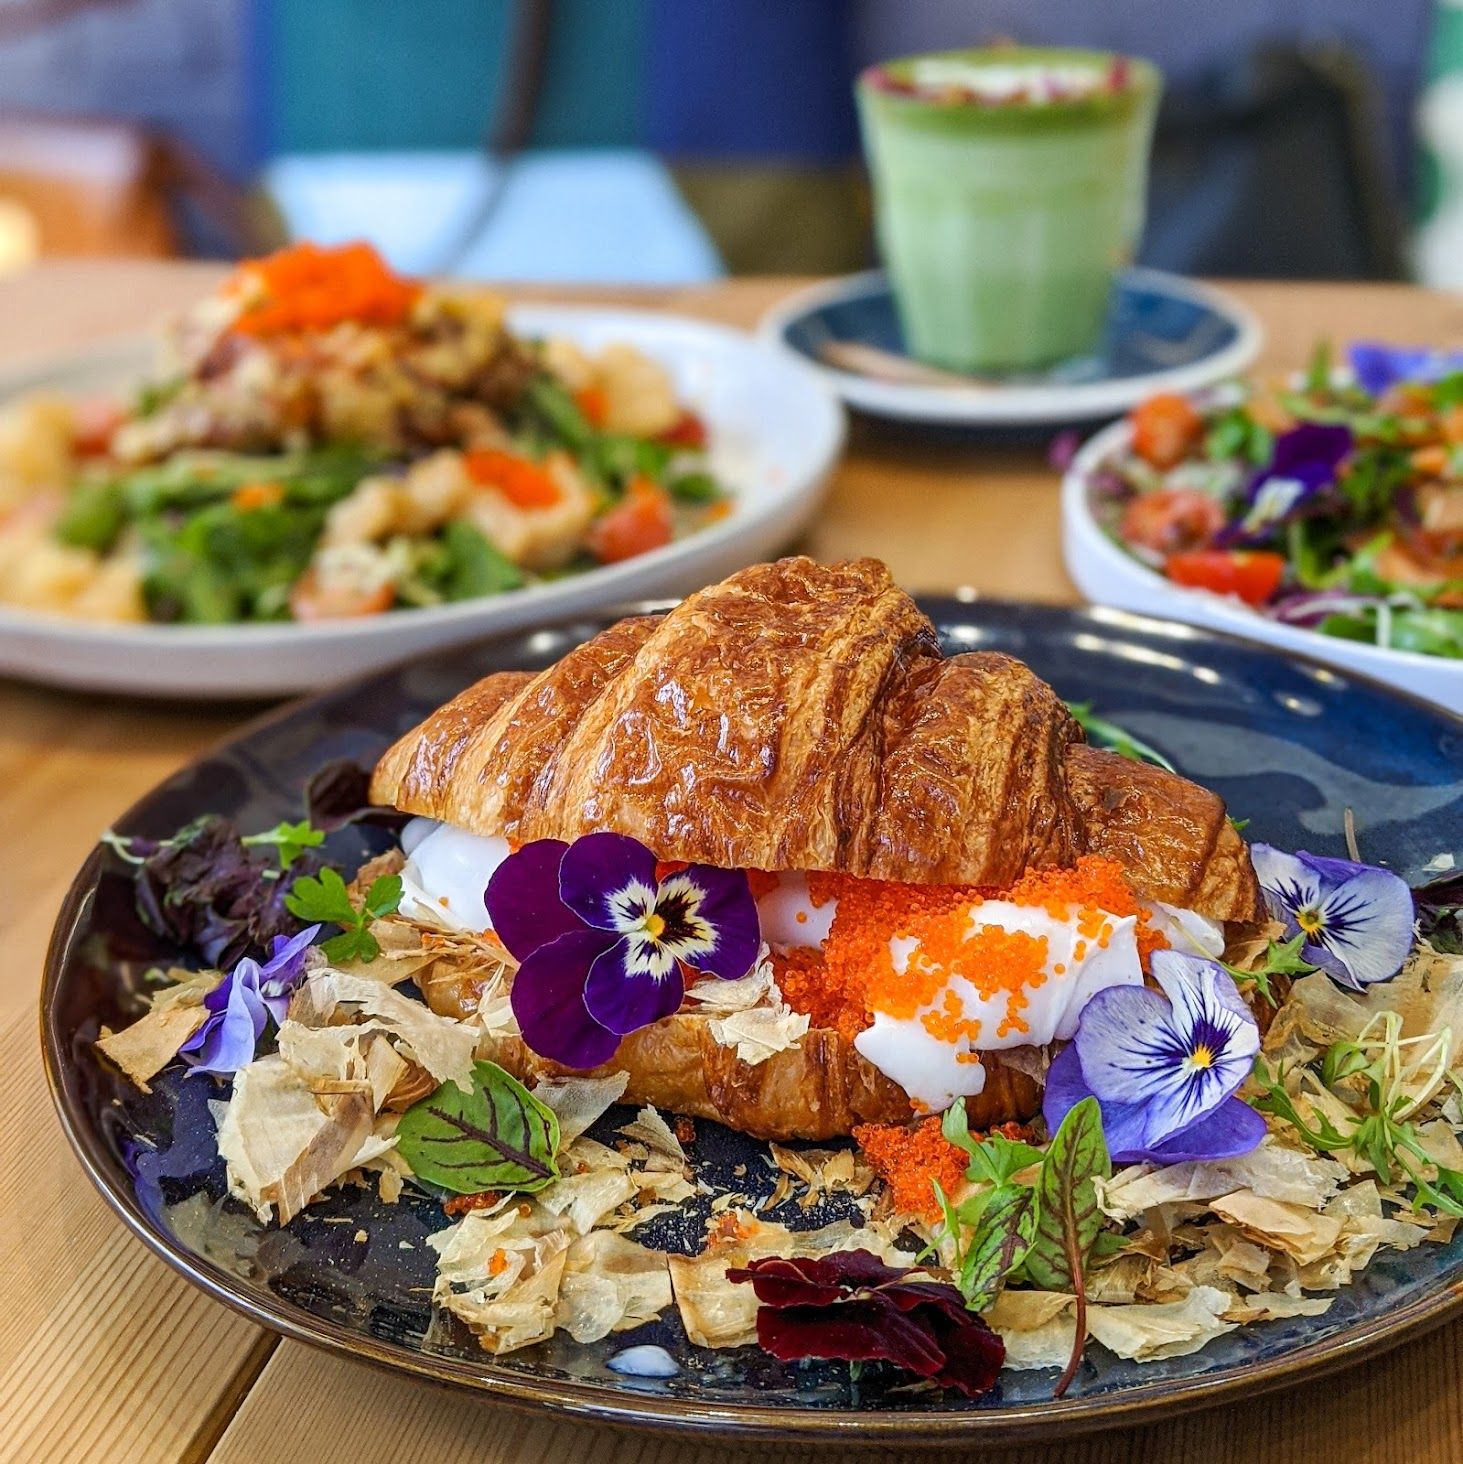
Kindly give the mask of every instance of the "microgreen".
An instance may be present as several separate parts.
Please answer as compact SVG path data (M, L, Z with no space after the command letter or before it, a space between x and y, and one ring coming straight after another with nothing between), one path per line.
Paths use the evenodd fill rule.
M1259 965L1252 969L1244 969L1226 962L1220 963L1239 985L1253 987L1266 1002L1276 1005L1276 997L1271 984L1271 978L1277 976L1296 977L1308 974L1317 969L1300 954L1306 938L1303 932L1287 941L1270 941Z
M257 834L242 836L241 843L246 846L272 846L275 850L281 869L286 871L307 849L319 847L324 842L325 832L313 827L309 819L296 822L282 821L270 829Z
M1172 772L1178 771L1165 756L1150 745L1140 740L1118 724L1094 713L1091 702L1069 702L1065 703L1070 714L1096 744L1130 760L1150 763Z
M341 934L323 943L322 950L331 961L372 960L379 954L379 943L368 928L372 922L396 911L402 895L402 881L399 875L384 875L372 883L359 909L353 904L344 881L335 869L325 868L318 877L308 876L296 880L285 900L287 908L301 920L341 926Z
M1404 1039L1401 1018L1395 1011L1378 1013L1355 1038L1331 1044L1321 1056L1319 1072L1308 1066L1272 1070L1262 1061L1257 1064L1254 1078L1262 1090L1253 1105L1284 1120L1306 1143L1320 1152L1348 1153L1370 1165L1383 1184L1410 1184L1415 1192L1413 1207L1463 1218L1463 1172L1438 1164L1421 1142L1412 1119L1452 1078L1453 1039L1450 1031Z

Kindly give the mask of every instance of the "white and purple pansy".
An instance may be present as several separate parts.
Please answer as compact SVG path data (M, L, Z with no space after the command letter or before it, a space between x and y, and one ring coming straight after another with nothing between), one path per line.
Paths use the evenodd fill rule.
M1251 541L1265 538L1271 529L1304 511L1310 502L1336 481L1338 470L1355 445L1350 427L1304 421L1275 439L1270 460L1253 475L1246 490L1245 503L1238 519L1224 537L1236 541Z
M1098 993L1083 1009L1074 1040L1057 1056L1048 1072L1043 1112L1049 1130L1055 1132L1068 1111L1087 1096L1098 1099L1107 1146L1115 1162L1166 1164L1233 1157L1254 1150L1267 1130L1260 1114L1234 1095L1249 1074L1260 1045L1259 1027L1229 975L1214 961L1164 951L1154 954L1151 970L1163 994L1141 986L1113 987Z
M277 1025L284 1021L292 994L303 973L306 952L322 928L314 924L290 938L275 936L270 959L264 964L245 956L202 1001L208 1016L203 1025L181 1046L180 1053L195 1073L230 1076L253 1060L257 1044L271 1016Z
M1431 383L1463 370L1463 351L1436 351L1425 348L1398 347L1371 341L1357 341L1347 347L1348 361L1359 385L1372 396L1379 397L1395 385L1410 382Z
M1397 874L1373 866L1299 852L1291 855L1261 842L1251 846L1252 859L1270 915L1284 924L1288 938L1303 934L1302 957L1342 984L1357 990L1397 975L1412 948L1414 909L1410 888Z
M653 853L633 837L596 832L569 844L549 839L526 845L500 864L488 884L485 899L493 930L520 965L512 986L512 1006L525 1042L537 1054L575 1069L591 1068L610 1059L624 1036L676 1012L684 994L683 968L726 979L740 979L754 966L761 944L756 905L745 872L700 865L662 869Z

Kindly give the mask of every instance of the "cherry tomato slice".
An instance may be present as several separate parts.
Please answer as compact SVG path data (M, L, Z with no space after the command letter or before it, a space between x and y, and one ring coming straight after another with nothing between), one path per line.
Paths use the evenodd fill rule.
M667 495L655 484L644 478L635 478L629 485L624 499L595 522L589 530L589 549L601 563L613 563L636 556L669 543L673 534L673 517Z
M1260 606L1269 601L1279 587L1284 575L1286 562L1282 554L1265 551L1200 550L1172 554L1166 561L1166 573L1172 581L1182 586L1207 590L1217 594L1233 596L1252 606Z

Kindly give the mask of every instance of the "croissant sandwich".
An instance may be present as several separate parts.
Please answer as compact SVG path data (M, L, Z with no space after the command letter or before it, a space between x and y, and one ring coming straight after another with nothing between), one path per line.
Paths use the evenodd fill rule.
M995 652L942 655L933 625L873 559L826 566L796 557L750 568L692 596L665 615L622 620L541 672L497 672L468 689L390 747L374 770L372 800L418 816L403 835L403 917L476 935L480 961L445 963L418 979L430 1004L458 1016L505 992L514 1017L484 1025L483 1053L525 1078L575 1069L628 1073L626 1099L721 1122L761 1138L824 1138L941 1109L960 1096L975 1127L1026 1119L1038 1109L1047 1048L1072 1036L1081 1005L1104 986L1141 982L1149 953L1166 946L1218 956L1236 928L1265 918L1248 851L1217 796L1174 774L1092 748L1058 696L1021 662Z

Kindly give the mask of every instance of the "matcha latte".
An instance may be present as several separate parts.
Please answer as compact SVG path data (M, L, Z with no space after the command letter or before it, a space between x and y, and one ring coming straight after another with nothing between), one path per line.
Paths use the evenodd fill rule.
M1002 47L925 55L882 64L865 72L857 83L862 127L873 181L878 232L910 352L933 364L957 370L990 372L1039 368L1092 350L1100 340L1115 271L1129 260L1143 219L1148 152L1161 82L1149 63L1099 52Z

